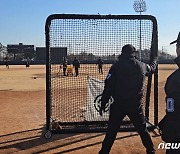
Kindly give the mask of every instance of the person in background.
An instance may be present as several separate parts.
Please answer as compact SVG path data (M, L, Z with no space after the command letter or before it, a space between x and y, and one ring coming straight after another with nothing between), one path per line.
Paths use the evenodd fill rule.
M99 56L99 60L98 58L97 62L99 74L103 74L102 65L103 67L103 62L101 58Z
M78 59L75 57L73 62L73 66L75 69L75 76L77 77L79 74L80 63Z
M9 69L9 60L6 60L6 68Z
M66 57L63 57L63 65L62 63L63 67L63 76L66 76L66 72L67 66L68 65Z
M29 68L30 67L30 63L28 59L26 62L26 68Z

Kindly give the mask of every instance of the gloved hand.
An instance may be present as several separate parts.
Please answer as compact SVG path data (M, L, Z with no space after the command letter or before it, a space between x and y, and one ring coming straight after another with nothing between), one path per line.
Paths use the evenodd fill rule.
M99 113L102 117L103 112L105 112L107 105L109 101L109 96L104 94L103 92L101 99L100 100L101 104L100 102Z
M105 104L104 106L101 102L101 106L99 112L99 113L102 117L103 113L104 111L105 113Z

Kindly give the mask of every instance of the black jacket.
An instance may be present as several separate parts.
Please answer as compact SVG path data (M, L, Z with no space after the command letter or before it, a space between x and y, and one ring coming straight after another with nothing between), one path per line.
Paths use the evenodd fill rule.
M98 59L97 62L98 66L101 67L102 67L103 63L104 62L100 59Z
M176 58L175 61L179 68L170 75L167 79L165 86L166 99L170 98L172 100L173 98L174 102L174 106L170 105L173 109L171 112L166 110L167 111L165 116L164 117L159 123L158 125L162 132L162 140L164 140L166 142L180 142L180 56ZM166 108L169 108L168 105L166 105Z
M112 65L108 74L105 81L105 85L101 101L102 101L102 106L105 106L111 96L114 98L114 103L127 103L129 99L130 101L135 100L139 101L142 98L143 94L143 86L144 80L146 75L155 71L157 63L154 61L151 66L140 61L136 59L133 55L129 54L121 54L119 57L119 61ZM126 100L126 102L125 102L121 100Z
M68 65L67 60L64 60L63 63L63 68L66 69L67 67L67 63Z
M74 59L73 64L73 65L75 68L79 68L80 67L80 63L78 59Z
M180 56L178 56L175 60L175 62L178 66L179 68L175 71L168 77L165 85L165 89L166 97L169 98L173 98L174 100L174 112L173 112L168 115L172 116L172 120L176 120L179 119L180 121Z

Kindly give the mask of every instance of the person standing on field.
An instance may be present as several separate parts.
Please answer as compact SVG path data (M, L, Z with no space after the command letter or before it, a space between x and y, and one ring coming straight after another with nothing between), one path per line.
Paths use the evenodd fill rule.
M6 60L6 68L9 69L9 60Z
M27 59L26 64L26 68L29 68L30 67L30 63Z
M73 65L75 69L75 76L77 77L79 74L80 63L78 59L75 57L73 63Z
M103 67L103 62L101 58L99 56L99 60L98 58L97 62L99 74L103 74L102 65Z
M66 76L66 72L67 66L68 65L66 57L63 57L63 76Z
M168 77L164 87L166 96L166 114L159 124L159 126L162 131L162 138L165 142L170 143L180 143L180 32L179 32L177 40L174 41L169 44L173 44L176 43L176 48L177 58L173 61L177 64L178 68L177 70L176 70ZM166 154L180 154L180 148L178 149L171 149L171 148L166 150Z
M105 107L109 100L112 95L114 101L110 107L110 112L108 125L108 129L105 137L103 141L101 151L100 149L99 154L109 154L112 146L116 138L117 133L123 120L126 115L129 117L139 134L141 138L142 142L146 149L146 154L155 154L154 146L149 133L146 126L146 122L142 107L143 87L144 80L146 75L148 75L156 70L157 63L155 59L151 65L146 64L136 59L135 56L136 50L134 46L128 44L122 47L122 52L119 58L118 62L112 65L107 76L105 80L105 84L101 100L101 107L99 112L101 116L105 111Z

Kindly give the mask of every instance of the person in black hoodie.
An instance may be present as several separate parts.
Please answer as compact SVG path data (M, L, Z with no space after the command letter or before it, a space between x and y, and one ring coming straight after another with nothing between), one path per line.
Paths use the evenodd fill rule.
M78 59L75 57L73 63L73 65L75 69L75 76L77 77L79 74L80 63Z
M63 68L63 76L66 76L67 65L68 65L66 57L63 57L63 64L62 62Z
M102 60L99 56L99 60L98 58L97 62L99 74L103 74L103 68L102 70L103 62Z
M162 121L159 124L159 126L162 131L162 138L165 142L170 143L180 143L180 32L179 32L177 40L174 41L169 44L173 44L176 43L176 48L177 58L174 60L177 65L178 65L178 69L176 70L168 77L164 87L166 96L166 114ZM166 150L166 154L180 154L180 146L179 149L171 149L171 148Z
M133 45L128 44L122 47L122 52L119 58L118 62L112 65L107 76L105 80L105 85L102 96L101 101L100 116L105 111L105 107L108 102L110 97L112 96L114 100L113 104L111 104L110 109L108 128L106 135L103 141L101 151L100 149L99 154L109 154L110 151L116 137L118 131L122 122L123 118L127 115L133 123L140 136L144 146L145 146L147 154L155 154L154 146L148 131L146 125L145 117L142 109L143 85L145 77L147 74L155 72L157 64L154 60L151 65L146 64L138 60L135 56L136 49Z

